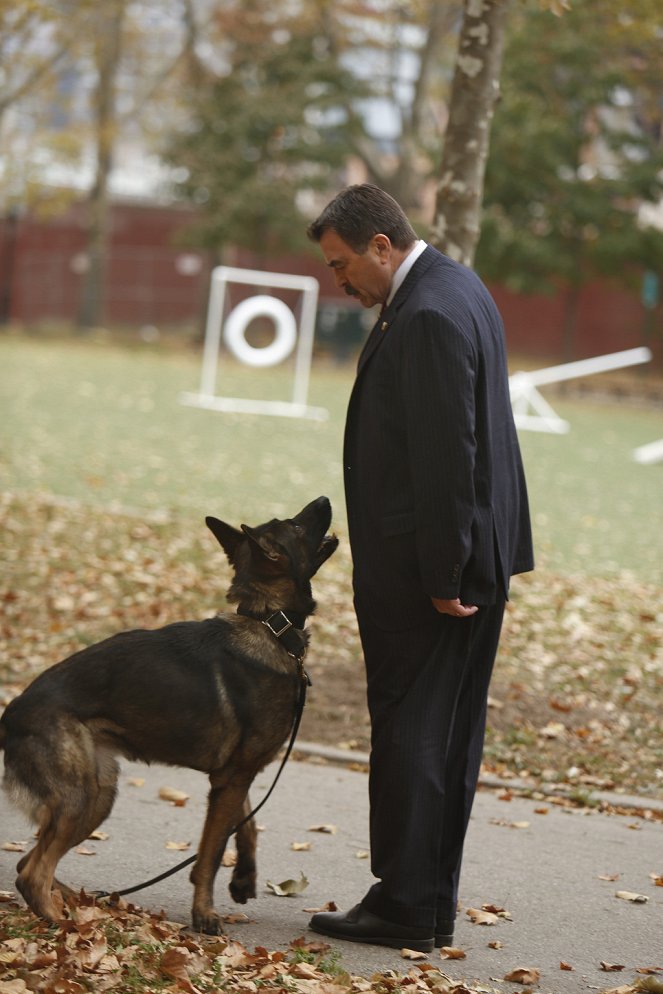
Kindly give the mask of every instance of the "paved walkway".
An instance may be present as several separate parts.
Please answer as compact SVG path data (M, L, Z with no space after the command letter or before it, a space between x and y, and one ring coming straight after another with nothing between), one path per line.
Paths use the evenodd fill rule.
M497 982L517 966L540 969L539 991L560 994L609 989L635 980L637 968L663 966L663 890L653 878L663 875L663 824L638 816L611 816L565 809L548 801L500 800L501 790L481 789L477 796L467 841L455 945L466 951L466 959L441 963L437 951L428 957L449 975L505 991L524 990L519 984ZM284 948L297 936L317 937L306 929L310 911L332 900L343 910L357 902L371 882L367 832L368 814L366 774L313 757L310 762L289 762L274 793L256 819L265 829L259 834L259 896L243 908L232 903L225 886L230 870L221 869L217 883L217 908L223 913L246 910L252 922L228 925L228 933L248 947ZM167 842L189 842L194 853L202 824L207 779L190 771L124 764L120 792L113 814L104 825L109 840L87 843L96 856L68 855L60 865L60 878L90 890L128 887L178 863L187 853L166 850ZM189 922L191 891L187 870L130 898L145 907L164 911L171 920ZM406 971L411 967L396 950L337 942L341 965L351 973L367 976L388 969ZM31 838L29 826L0 794L0 843ZM265 884L299 877L303 872L309 886L297 897L276 897ZM465 910L494 904L509 914L491 926L472 924ZM17 853L0 851L0 890L12 890ZM180 808L157 798L160 787L182 788L191 798ZM272 765L257 778L251 798L256 804L270 784L276 768ZM635 903L615 897L619 890L647 896L646 903ZM625 965L624 971L606 973L600 962ZM309 831L315 825L335 825L334 834ZM294 842L310 842L309 851L293 851ZM131 778L144 778L143 786L131 785ZM572 971L559 969L562 962L574 967Z

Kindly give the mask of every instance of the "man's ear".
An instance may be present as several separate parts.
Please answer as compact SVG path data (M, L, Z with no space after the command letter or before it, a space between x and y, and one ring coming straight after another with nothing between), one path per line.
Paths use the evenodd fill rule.
M387 261L391 258L392 245L389 237L381 233L378 233L372 237L378 255L381 261Z

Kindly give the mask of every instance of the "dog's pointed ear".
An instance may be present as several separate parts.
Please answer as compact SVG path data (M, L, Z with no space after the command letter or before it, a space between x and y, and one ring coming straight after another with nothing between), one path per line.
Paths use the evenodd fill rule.
M224 550L231 564L235 565L235 552L240 542L244 541L244 533L230 525L212 516L207 516L205 519L206 524Z
M243 534L247 536L250 541L250 546L252 553L257 552L261 558L265 558L273 562L278 562L284 558L282 550L274 543L270 539L268 535L264 534L260 534L254 529L242 523L241 527Z

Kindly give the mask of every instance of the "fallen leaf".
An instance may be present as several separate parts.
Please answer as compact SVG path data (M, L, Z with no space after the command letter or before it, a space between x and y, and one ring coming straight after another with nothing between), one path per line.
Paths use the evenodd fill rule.
M653 966L651 967L644 967L636 969L636 973L647 975L654 975L658 973L663 973L663 966Z
M488 943L488 948L495 949L499 949L503 948L503 944L500 940L495 940Z
M614 882L618 880L620 876L619 872L614 874L603 874L598 876L598 879L609 882Z
M547 725L539 730L539 734L545 738L552 739L558 739L563 737L566 733L566 728L564 724L560 722L549 722Z
M239 912L232 913L223 916L224 923L231 924L237 924L250 923L255 920L250 919L246 914Z
M91 833L88 837L91 840L101 841L105 841L110 838L109 834L98 829Z
M338 907L334 901L329 901L321 907L315 908L305 908L302 910L306 913L331 912L336 912L338 909Z
M560 970L565 971L574 971L575 969L574 967L567 963L563 961L560 961Z
M85 847L81 845L75 848L74 851L77 855L86 856L97 856L96 852Z
M144 786L145 782L144 778L138 777L128 778L127 782L129 786L140 787Z
M628 987L627 994L633 994L634 991L648 992L648 994L663 994L663 981L653 976L650 976L645 979L637 981L637 986L633 985Z
M548 807L539 807L534 809L535 814L542 815L546 815L550 812Z
M306 980L314 980L320 976L318 971L314 965L304 962L298 962L292 969L292 973L293 975Z
M294 949L302 949L312 953L327 952L331 949L330 944L320 938L312 941L307 940L303 935L298 938L293 940L288 944Z
M30 994L30 990L22 979L17 978L9 981L0 981L0 994Z
M481 906L483 911L495 914L499 917L512 921L512 917L509 911L502 907L492 904L485 904Z
M168 801L179 807L184 806L190 795L178 789L170 787L161 787L158 794L160 799Z
M428 954L424 952L412 950L408 948L401 948L400 953L401 957L405 959L413 960L426 959Z
M311 843L307 842L293 842L290 848L294 851L311 851Z
M528 828L530 823L526 821L510 821L503 819L491 818L490 823L497 826L519 829Z
M182 946L175 946L166 950L161 958L159 966L162 973L176 980L179 987L191 992L196 990L190 983L189 976L200 972L200 968L207 965L203 957Z
M184 842L168 841L165 846L166 850L177 851L185 851L189 849L192 843L188 842Z
M365 859L369 858L369 852L364 850L359 850L361 851L357 851L355 855L357 859Z
M540 977L540 970L533 968L518 967L506 974L503 979L509 981L525 984L538 984Z
M625 969L625 965L614 964L610 964L604 961L600 961L600 966L601 970L605 972L619 972Z
M618 891L615 895L617 898L634 903L646 903L650 900L648 896L633 892L627 891Z
M663 887L663 875L660 875L653 873L649 875L655 886Z
M440 950L440 955L442 959L461 960L466 958L466 953L461 948L444 946Z
M336 826L332 824L321 824L319 825L314 825L309 827L307 831L314 832L318 832L328 834L336 834L337 830Z
M8 891L0 890L0 903L6 903L14 900L16 896L14 892Z
M495 913L470 908L465 912L473 924L490 926L498 924L498 917Z
M237 851L234 849L229 850L227 849L224 853L222 858L221 865L225 867L231 867L236 865L238 856L237 855Z
M286 880L276 884L267 880L267 888L271 890L276 896L294 896L304 891L310 882L302 872L298 881L291 879Z
M26 852L26 847L28 843L24 841L10 841L3 844L0 848L5 851L16 852Z

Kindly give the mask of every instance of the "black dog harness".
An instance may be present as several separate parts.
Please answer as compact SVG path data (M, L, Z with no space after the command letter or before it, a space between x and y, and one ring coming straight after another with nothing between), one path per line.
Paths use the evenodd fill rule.
M280 610L263 619L253 614L238 609L237 613L261 622L283 646L286 650L298 663L299 686L298 699L290 739L280 765L271 786L259 804L230 831L229 838L233 835L257 813L270 797L293 749L305 706L307 687L312 685L303 663L307 647L307 640L304 630L306 616L294 613L289 616ZM95 891L94 896L98 898L111 897L120 897L143 890L171 876L193 863L198 858L196 853L170 869L140 884L118 891Z

